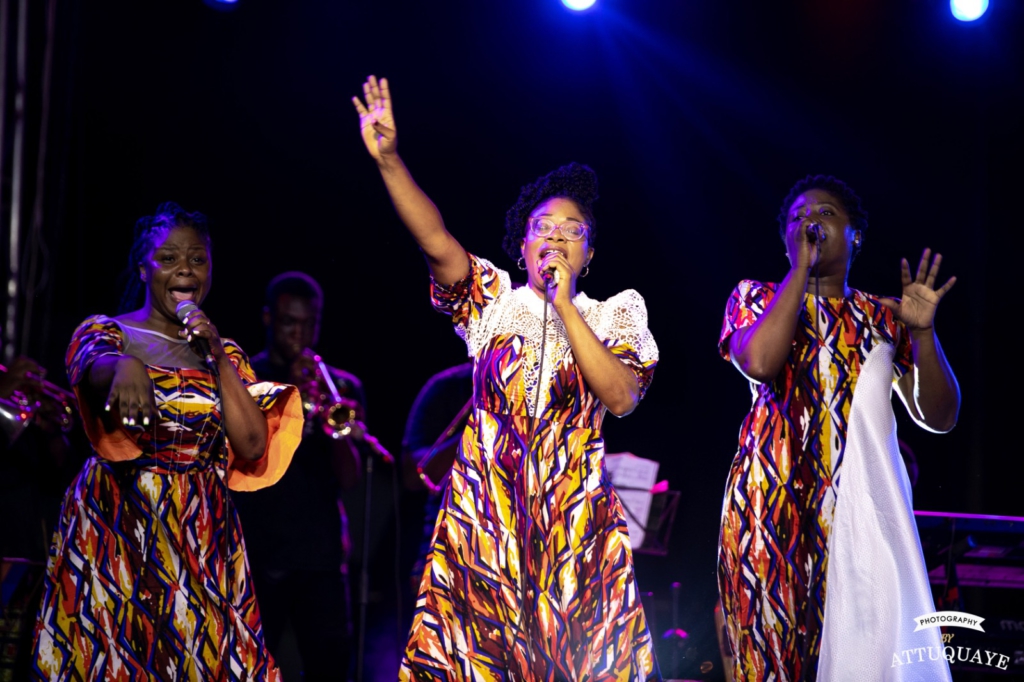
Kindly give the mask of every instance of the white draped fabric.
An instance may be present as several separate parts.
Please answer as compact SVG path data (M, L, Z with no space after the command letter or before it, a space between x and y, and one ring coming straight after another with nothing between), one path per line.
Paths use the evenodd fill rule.
M829 682L952 682L938 628L916 629L915 617L935 611L917 528L914 520L910 483L899 452L891 400L894 348L888 344L878 344L862 365L849 415L847 443L837 483L838 493L828 551L827 586L821 648L817 680Z

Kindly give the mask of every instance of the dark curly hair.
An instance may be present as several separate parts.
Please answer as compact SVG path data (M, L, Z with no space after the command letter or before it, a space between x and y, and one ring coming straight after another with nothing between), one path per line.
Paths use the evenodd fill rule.
M150 250L154 247L154 239L162 229L168 228L187 227L192 228L210 244L209 228L206 216L199 212L188 212L175 202L165 202L158 206L154 215L141 217L135 224L134 239L129 255L127 267L122 276L123 292L119 308L121 314L133 311L141 306L145 298L145 289L138 275L138 267L145 259Z
M852 188L843 181L832 175L807 175L792 186L782 204L778 215L779 231L781 237L785 240L789 210L797 198L803 193L812 189L820 189L826 191L838 199L849 216L852 228L862 232L862 239L868 225L868 213L863 206L860 198ZM854 247L854 257L860 250L860 245Z
M593 211L593 204L598 198L597 174L588 166L576 162L572 162L540 177L532 183L522 187L517 201L506 213L506 235L503 241L503 249L516 262L521 257L520 242L525 238L526 224L530 214L541 202L553 197L562 197L572 200L579 208L589 228L587 235L588 245L593 247L597 231Z

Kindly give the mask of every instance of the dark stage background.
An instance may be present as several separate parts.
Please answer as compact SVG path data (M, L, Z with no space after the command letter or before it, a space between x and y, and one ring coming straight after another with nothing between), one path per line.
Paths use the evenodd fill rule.
M47 213L53 279L40 291L29 351L58 373L73 326L89 314L114 312L135 219L168 199L209 215L214 237L214 287L205 307L221 330L254 355L262 346L262 291L271 277L284 270L303 269L323 283L327 301L320 350L328 362L353 372L365 381L371 430L397 453L407 411L428 376L465 358L465 347L428 303L426 266L395 216L373 163L363 149L351 98L369 73L390 78L403 158L466 248L518 273L500 248L504 215L522 184L571 159L590 164L601 177L596 256L584 289L598 299L632 286L645 297L662 358L648 397L628 419L607 421L608 448L659 460L662 474L683 496L668 557L638 557L638 581L664 604L672 581L683 584L681 624L711 659L717 533L722 490L750 393L740 373L717 357L716 345L726 298L740 278L778 281L788 268L774 218L792 182L808 173L835 173L856 187L872 215L863 253L852 270L852 287L898 296L900 256L915 262L926 245L945 255L942 276L960 279L939 309L937 329L964 392L960 424L943 437L915 428L899 405L900 435L916 451L921 471L914 502L918 509L1024 515L1013 332L1018 288L1024 61L1024 4L997 0L979 23L960 24L941 0L701 3L600 0L593 10L575 15L555 0L444 3L241 1L234 12L216 12L199 0L83 2L63 0L58 6ZM974 613L1003 613L1006 593L996 593ZM387 571L374 573L375 590L386 593L393 583ZM387 534L386 500L379 527Z

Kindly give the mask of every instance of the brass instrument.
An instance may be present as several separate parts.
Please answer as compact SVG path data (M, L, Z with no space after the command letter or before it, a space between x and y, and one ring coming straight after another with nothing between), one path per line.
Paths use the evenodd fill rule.
M10 443L15 440L39 413L42 404L40 400L33 400L26 392L15 390L9 398L0 398L0 427L7 435ZM42 376L32 372L26 372L25 379L32 383L32 387L39 395L57 406L57 421L61 431L65 433L70 432L74 424L74 417L77 406L76 396L71 392L45 380ZM9 370L0 363L0 371L5 373Z
M321 401L330 398L332 404L326 405L321 402L317 410L323 419L325 432L333 438L338 439L351 435L354 427L359 424L357 410L352 405L352 401L344 401L340 394L328 368L320 355L314 353L311 358L315 364L318 383L326 387L328 395L321 395Z
M303 405L307 415L315 414L321 417L325 433L335 439L353 437L361 441L386 461L393 462L394 458L380 443L378 439L367 432L365 424L360 421L355 401L344 399L340 393L327 366L320 355L307 348L303 353L311 359L316 367L315 372L317 385L324 388L327 392L321 391L316 395L307 396Z
M28 425L33 416L31 406L27 404L23 396L16 393L9 399L0 397L0 429L7 435L9 442L14 442Z

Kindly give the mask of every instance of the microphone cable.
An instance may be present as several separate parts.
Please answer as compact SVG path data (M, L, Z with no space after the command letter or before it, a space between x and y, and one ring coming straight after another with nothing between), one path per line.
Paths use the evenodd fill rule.
M530 610L522 608L526 601L527 586L530 579L526 566L532 566L532 548L531 544L533 521L530 513L534 494L530 486L530 470L529 461L534 450L534 440L536 436L536 414L543 390L544 366L546 351L549 318L548 311L551 304L551 286L545 281L545 292L542 319L542 335L535 394L533 403L530 407L530 426L527 447L521 455L519 476L524 480L524 491L526 499L516 506L521 508L525 505L525 529L520 558L520 579L523 586L519 607L519 617L526 617L525 624L516 625L526 642L531 669L534 661L532 639L530 635Z
M814 267L815 286L813 322L813 340L816 344L816 350L812 357L816 361L820 352L827 350L825 339L819 327L821 312L820 274L821 247L825 240L823 230L820 224L813 224L818 254L818 259ZM814 585L814 570L823 568L812 564L810 568L812 572L808 580L808 591L804 614L805 625L811 622L811 609L814 602L811 598L810 588ZM801 667L800 682L805 682L809 673L807 663L811 653L809 640L804 641L804 650L801 656ZM820 414L815 424L809 426L810 435L820 441L822 433L823 418ZM802 529L807 525L809 508L800 511L800 528ZM801 448L800 453L800 464L803 463L805 449ZM834 361L834 354L829 350L829 357ZM818 576L818 582L824 580L826 576ZM820 629L819 631L819 659L820 655ZM809 368L810 357L804 371ZM834 468L830 458L830 469ZM835 481L831 481L831 485L835 486ZM844 292L844 308L845 306L845 290ZM819 364L819 379L821 377ZM831 469L829 475L831 480Z
M801 378L811 369L811 364L816 356L818 349L823 343L818 329L820 281L821 240L818 233L819 225L812 224L815 241L818 258L813 267L815 282L815 289L813 311L808 307L807 314L812 324L813 332L810 340L815 344L812 348L798 363L792 378L792 384L787 392L786 398L781 411L785 419L790 422L791 428L793 422L790 416L791 403L797 392ZM810 656L809 639L811 632L807 629L800 657L801 667L799 682L805 682L808 674L807 665ZM809 622L813 601L811 591L813 583L813 574L808 577L803 614L805 627ZM799 474L805 458L805 447L803 441L793 444L799 448L791 470ZM798 532L806 535L809 506L798 509ZM809 425L809 436L813 436L813 425ZM801 305L801 311L798 315L798 321L805 306ZM808 447L813 438L807 438ZM794 443L792 436L789 442ZM815 570L812 564L811 571Z

